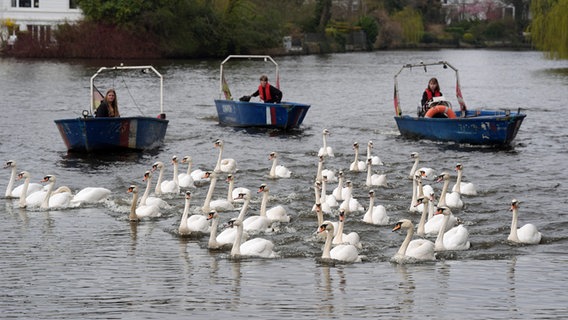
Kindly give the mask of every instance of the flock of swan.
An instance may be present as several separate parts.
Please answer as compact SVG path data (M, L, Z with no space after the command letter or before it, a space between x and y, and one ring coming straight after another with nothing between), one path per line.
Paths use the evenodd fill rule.
M325 169L325 160L334 157L334 151L327 141L330 131L325 128L322 133L323 145L318 152L318 164L313 185L314 201L311 211L315 213L313 240L324 242L321 259L351 263L363 261L365 257L360 255L363 245L357 232L344 233L346 217L362 214L361 221L371 225L383 226L395 223L391 231L406 230L406 235L398 251L391 261L399 263L436 260L436 252L455 250L466 250L470 249L469 233L459 217L452 212L461 210L464 205L462 197L475 197L477 193L474 183L462 181L464 165L458 163L455 167L457 174L454 186L450 188L451 175L448 171L437 175L434 169L419 166L420 155L415 152L410 155L414 162L408 177L412 180L412 195L408 211L418 218L405 218L393 223L384 205L375 204L375 192L372 188L387 187L387 175L375 173L371 167L384 165L380 158L372 154L373 142L367 142L367 155L360 156L358 142L353 143L354 158L348 170L355 173L366 171L365 185L369 190L366 210L361 201L353 196L353 183L347 179L344 172ZM166 164L157 160L142 177L146 184L143 193L139 197L139 185L130 185L126 191L133 196L128 217L132 221L160 217L162 211L171 208L162 195L184 195L185 201L179 224L178 232L180 236L208 236L208 248L212 250L229 249L231 257L249 257L274 258L279 256L274 243L265 237L274 228L274 224L287 224L292 220L285 207L278 205L268 207L270 187L262 182L256 193L263 194L258 215L247 214L253 192L247 188L234 186L234 175L237 169L236 159L223 157L224 142L219 139L214 142L214 147L220 149L214 170L208 171L192 168L192 158L188 155L179 160L176 155L171 158L173 173L171 181L165 178ZM17 206L27 209L47 209L72 207L107 201L112 192L108 189L99 187L87 187L74 194L69 187L62 186L54 190L56 179L54 175L46 175L42 180L43 184L30 182L30 174L26 171L17 172L16 161L10 159L4 166L12 170L4 197L18 199ZM512 219L508 241L525 244L538 244L541 240L541 234L533 224L527 224L518 229L518 215L519 201L515 199L511 202ZM273 162L267 174L270 179L289 179L292 174L288 168L278 163L278 152L271 152L267 158ZM208 188L203 204L191 211L192 189L202 187ZM213 199L217 182L222 175L228 184L227 195L220 199ZM237 212L238 216L228 219L226 227L220 230L219 221L221 212ZM444 182L439 196L435 194L434 189L426 181ZM179 172L179 163L187 165L187 171ZM338 184L333 190L327 191L328 183ZM152 181L157 171L157 179L154 185ZM15 186L18 180L23 180L22 184Z

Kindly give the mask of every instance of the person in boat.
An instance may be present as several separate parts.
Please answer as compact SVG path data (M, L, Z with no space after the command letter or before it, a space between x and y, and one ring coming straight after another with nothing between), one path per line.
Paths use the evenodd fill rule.
M282 92L277 88L269 84L267 75L262 75L260 78L260 84L257 91L250 95L253 97L260 96L260 99L267 103L280 103L282 98Z
M116 93L114 89L109 89L106 93L105 98L101 102L95 113L96 117L120 117L120 114L118 108Z
M423 94L421 102L421 105L424 113L428 111L428 103L433 100L434 97L444 96L443 95L440 90L440 87L437 78L434 77L429 80L428 85Z

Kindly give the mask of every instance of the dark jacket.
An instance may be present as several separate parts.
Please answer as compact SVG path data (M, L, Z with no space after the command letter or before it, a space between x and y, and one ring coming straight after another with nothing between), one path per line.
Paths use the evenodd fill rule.
M110 117L108 107L108 105L106 101L101 101L100 105L99 106L96 110L95 116L98 117Z

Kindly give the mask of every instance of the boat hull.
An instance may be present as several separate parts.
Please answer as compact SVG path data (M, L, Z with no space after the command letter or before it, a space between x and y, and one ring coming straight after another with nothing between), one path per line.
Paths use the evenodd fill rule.
M63 119L55 120L59 132L69 151L84 152L111 151L137 151L150 150L162 146L169 121L164 119L148 117L130 117L102 118L84 117L86 118Z
M485 111L472 112L468 111L466 117L460 117L459 112L457 118L453 119L443 118L426 118L406 115L394 117L401 135L408 138L460 143L477 145L508 146L514 139L526 115L516 112L494 111L485 110Z
M292 102L272 103L249 102L228 100L215 100L216 107L220 125L238 127L257 127L283 129L285 130L289 129L298 128L302 123L311 105Z

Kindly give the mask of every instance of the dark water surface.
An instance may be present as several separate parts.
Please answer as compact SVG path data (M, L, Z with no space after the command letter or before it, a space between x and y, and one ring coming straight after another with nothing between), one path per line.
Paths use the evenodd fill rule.
M17 160L19 170L28 170L35 182L48 173L57 176L57 186L66 185L75 191L91 185L112 189L110 200L102 204L59 210L18 209L17 200L0 198L0 318L59 319L167 319L223 317L269 319L391 318L418 319L564 319L567 314L567 191L564 166L568 158L568 130L564 124L568 94L568 61L546 61L539 52L441 50L428 52L400 51L278 58L284 99L312 104L301 131L287 133L218 127L213 99L218 96L219 61L161 61L152 63L164 76L164 104L170 122L164 148L145 154L87 156L67 153L53 119L78 117L89 104L89 79L100 66L109 66L119 62L79 61L47 61L0 59L0 107L4 118L0 123L0 160ZM125 190L134 182L143 190L142 174L158 159L168 164L172 156L193 156L194 168L213 169L218 153L212 142L219 138L225 140L224 157L237 159L236 185L256 191L262 182L270 186L269 207L281 204L293 219L261 237L273 240L279 259L230 259L228 251L208 251L207 236L182 238L177 231L184 203L182 194L164 197L172 208L162 210L162 217L134 223L127 221L131 197ZM528 114L512 147L502 150L402 139L393 120L393 76L406 62L447 60L459 69L463 94L469 108L523 108ZM324 127L332 131L327 143L334 148L335 157L326 159L325 168L342 171L354 185L353 195L367 208L366 172L354 173L347 170L354 157L352 142L359 141L363 158L368 140L374 141L374 152L385 164L372 169L387 175L388 187L375 187L377 204L384 205L392 223L384 227L362 223L363 212L348 214L344 232L357 231L362 239L364 263L332 264L321 261L322 244L312 236L318 222L312 210L314 198L313 184ZM422 165L453 174L456 163L464 164L464 181L475 183L479 195L463 198L466 207L456 213L470 232L471 250L440 253L436 262L399 265L391 262L405 235L390 231L397 220L407 217L417 223L420 215L409 212L412 182L407 177L413 162L411 152L420 152ZM141 79L128 84L116 76L98 84L99 88L116 87L122 115L159 113L151 103L156 93L137 93L145 87ZM454 92L453 75L415 70L411 76L400 76L402 110L414 111L429 77L436 75L446 96ZM534 223L543 235L540 245L514 245L506 241L511 223L510 203L513 198L521 200L519 224ZM231 90L236 97L255 91L260 73L267 73L274 83L270 70L251 69L245 64L237 64L229 70ZM268 154L274 150L280 154L279 162L293 172L291 179L270 180ZM192 212L198 212L207 192L207 185L192 189ZM259 213L261 195L253 193L249 215ZM212 199L224 198L228 188L221 178ZM11 172L4 168L1 178L2 197ZM221 225L238 213L221 213ZM172 178L172 166L167 164L166 179ZM442 184L430 182L439 195ZM337 184L328 183L328 194ZM325 218L337 221L336 214Z

